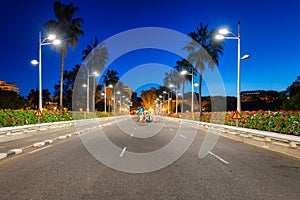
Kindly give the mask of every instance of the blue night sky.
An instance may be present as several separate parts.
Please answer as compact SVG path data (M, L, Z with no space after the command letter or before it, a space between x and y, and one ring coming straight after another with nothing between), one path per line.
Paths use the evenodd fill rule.
M74 51L68 49L65 66L65 70L71 70L75 64L81 64L82 50L89 44L93 43L95 37L102 41L116 34L130 29L144 27L161 27L175 30L185 34L196 30L200 23L209 24L209 28L229 27L233 32L237 33L237 22L241 21L241 55L250 54L252 58L241 61L241 90L272 90L281 91L286 89L300 74L300 40L298 36L300 32L300 4L298 0L217 0L204 1L200 0L109 0L105 1L101 0L65 0L61 3L72 3L80 9L76 17L82 17L85 21L83 27L84 33ZM8 82L16 82L22 96L27 96L30 90L38 87L38 68L30 64L31 59L38 59L38 32L42 31L42 26L48 19L55 19L53 8L54 0L31 0L25 1L18 0L1 2L0 12L1 22L1 46L0 50L1 66L0 80L4 80ZM169 66L174 66L178 58L173 55L156 51L146 51L142 52L134 52L115 62L109 66L124 74L133 67L148 63L159 63ZM223 79L227 95L236 96L237 66L237 40L225 40L224 53L220 58L218 67ZM43 66L43 89L49 89L52 93L54 84L59 82L59 54L50 46L43 46L42 50L43 56L42 62ZM128 85L134 88L140 88L142 85ZM161 70L161 80L165 71ZM151 77L151 73L147 73L147 77ZM157 79L157 73L153 74Z

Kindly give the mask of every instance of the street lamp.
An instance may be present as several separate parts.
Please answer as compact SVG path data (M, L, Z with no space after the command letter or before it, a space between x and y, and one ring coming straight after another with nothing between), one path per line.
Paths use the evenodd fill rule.
M89 77L94 77L93 92L95 89L95 78L100 75L96 72L91 73L93 74L89 74L89 69L87 68L88 75L87 76L87 86L86 84L87 90L87 107L86 109L88 114L89 112ZM94 104L94 94L93 96L93 106Z
M178 111L177 105L177 101L178 97L177 88L174 84L170 84L169 86L170 88L174 88L175 90L175 95L176 97L175 104L176 106L175 111L176 115Z
M169 92L163 91L163 93L168 95L168 102L167 100L168 104L168 115L170 112L170 103Z
M106 106L107 102L106 104L106 82L104 85L104 112L107 113Z
M241 110L240 90L240 60L246 59L250 58L250 55L244 55L242 58L240 55L240 39L241 41L240 34L240 22L238 22L238 34L236 34L226 29L220 29L218 35L216 35L216 39L220 40L225 39L237 39L238 41L238 61L237 78L237 111L240 112ZM230 34L234 36L232 37L225 37L226 34Z
M42 46L46 45L50 45L55 44L53 45L58 45L62 42L60 40L56 39L56 36L52 34L48 35L48 37L47 37L42 40L41 36L41 32L39 32L39 60L33 60L32 59L31 64L35 65L39 64L39 109L41 113L42 111ZM47 42L47 41L51 41L52 42Z
M115 95L114 86L111 84L109 84L108 88L109 86L110 90L111 88L114 96L113 98L114 102L114 112L115 110ZM111 106L110 105L110 107L111 107ZM111 109L110 110L111 112Z
M193 70L194 70L192 67L192 73L190 73L186 70L182 70L180 73L181 75L185 75L187 74L192 76L192 81L191 79L192 83L192 90L191 105L191 113L193 113L194 103L194 85L195 87L194 82L194 75Z

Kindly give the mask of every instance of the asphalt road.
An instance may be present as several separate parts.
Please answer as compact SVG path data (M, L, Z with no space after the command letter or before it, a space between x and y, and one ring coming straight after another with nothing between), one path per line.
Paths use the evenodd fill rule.
M81 135L37 149L28 149L22 154L7 158L0 161L0 199L114 199L164 199L259 199L300 199L300 160L277 153L221 137L208 155L201 159L197 156L206 134L205 129L198 129L173 122L165 122L146 124L140 124L133 118L88 131ZM182 139L179 143L181 147L169 149L168 156L157 158L154 162L149 158L150 162L145 165L146 160L130 160L132 155L143 155L147 157L147 152L158 152L166 146L172 143L179 134ZM192 144L183 155L170 164L158 170L150 171L160 163L160 158L167 159L174 156L191 139ZM106 137L116 148L110 150L102 148L106 145L101 143ZM128 168L134 170L148 170L149 172L131 173L125 172ZM192 135L196 131L196 137L192 140ZM119 167L122 171L113 169ZM104 159L103 163L98 160Z

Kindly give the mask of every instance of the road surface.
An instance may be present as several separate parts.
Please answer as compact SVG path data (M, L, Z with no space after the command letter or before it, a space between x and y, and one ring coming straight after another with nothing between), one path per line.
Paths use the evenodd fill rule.
M139 124L134 117L128 119L88 131L81 135L40 148L29 148L22 154L7 158L0 161L0 196L2 200L7 199L105 199L143 199L147 200L156 199L166 200L171 199L247 199L300 199L300 160L295 158L242 143L219 136L218 142L205 158L200 159L198 155L206 134L206 129L198 129L169 121L162 121L158 123L146 124ZM171 142L178 134L191 132L196 131L196 135L191 145L183 155L169 165L158 170L142 173L130 173L114 169L108 165L98 161L86 146L86 142L97 142L103 139L104 134L119 150L118 155L113 158L116 162L127 159L131 152L139 154L158 151ZM144 132L150 133L159 130L156 134L146 138ZM187 140L192 139L187 136L182 135Z

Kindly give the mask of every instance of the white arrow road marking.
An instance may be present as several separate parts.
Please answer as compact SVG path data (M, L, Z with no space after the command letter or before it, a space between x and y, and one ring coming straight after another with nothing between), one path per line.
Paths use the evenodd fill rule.
M212 155L222 162L226 164L230 163L226 161L217 155L209 151L208 153Z
M133 133L132 132L130 136L133 137Z
M126 150L126 147L124 147L120 155L121 158L124 154Z

